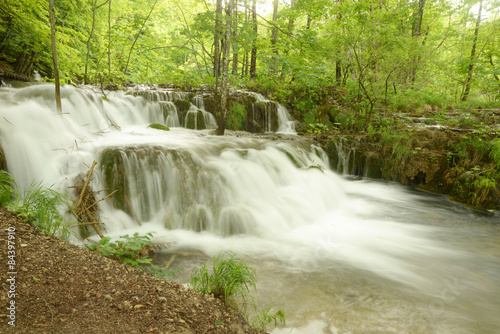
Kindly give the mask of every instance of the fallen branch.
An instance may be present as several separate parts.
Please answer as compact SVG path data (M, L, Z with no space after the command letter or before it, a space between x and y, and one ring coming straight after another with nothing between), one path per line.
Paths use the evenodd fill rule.
M125 194L125 200L129 208L134 219L135 219L139 226L142 226L142 224L140 220L136 214L127 196Z

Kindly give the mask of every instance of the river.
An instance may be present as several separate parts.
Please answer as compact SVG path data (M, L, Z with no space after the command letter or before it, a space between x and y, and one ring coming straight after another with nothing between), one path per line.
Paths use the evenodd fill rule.
M106 97L89 87L81 89L68 86L63 88L63 116L57 116L51 97L53 86L44 84L23 88L1 88L0 93L0 138L9 169L21 190L27 189L32 182L41 182L60 191L68 191L79 175L85 175L94 160L98 162L93 183L94 190L109 188L110 184L124 184L134 211L142 222L142 227L115 202L100 202L100 208L107 235L114 237L125 234L154 232L155 242L176 242L174 246L155 255L155 262L182 270L176 278L180 283L187 283L192 269L225 249L235 252L258 270L256 300L263 305L271 303L285 309L287 324L274 329L274 333L498 333L500 329L500 213L476 211L451 202L444 196L424 193L393 183L344 177L333 172L322 150L296 139L294 135L283 135L280 141L238 134L219 137L210 135L210 130L196 131L174 126L169 132L147 128L152 121L175 125L173 110L169 109L168 119L159 117L159 102L122 92L108 92ZM114 168L111 173L106 170L106 152L113 152Z

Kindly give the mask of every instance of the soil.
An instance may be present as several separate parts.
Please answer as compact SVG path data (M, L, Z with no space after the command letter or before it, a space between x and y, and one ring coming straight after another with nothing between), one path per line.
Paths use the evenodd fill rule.
M242 316L232 309L225 307L222 301L210 295L202 294L178 284L159 279L141 270L104 257L65 241L43 234L4 208L0 208L0 278L3 290L0 296L0 333L171 333L190 334L213 333L262 333L250 327ZM8 244L15 247L15 255L13 267L9 267ZM15 301L15 313L7 309Z

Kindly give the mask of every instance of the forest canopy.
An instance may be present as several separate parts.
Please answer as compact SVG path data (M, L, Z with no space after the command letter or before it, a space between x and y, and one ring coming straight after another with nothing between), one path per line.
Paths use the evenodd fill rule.
M223 58L228 60L229 85L258 85L266 89L277 87L332 87L348 96L362 95L367 105L407 98L444 99L455 101L477 100L484 103L500 101L500 34L499 23L500 3L496 1L470 0L361 0L357 1L335 0L168 0L55 0L55 10L59 66L62 79L91 84L158 83L213 86L223 71ZM0 9L0 69L30 77L36 69L45 78L53 78L48 1L16 0L3 0ZM228 52L223 52L227 40Z

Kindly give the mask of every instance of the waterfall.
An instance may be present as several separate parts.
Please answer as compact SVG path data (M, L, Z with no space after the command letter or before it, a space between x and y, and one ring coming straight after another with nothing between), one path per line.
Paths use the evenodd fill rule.
M8 170L14 177L21 192L37 181L63 192L71 191L76 179L87 174L93 160L98 162L90 185L93 190L107 189L101 196L117 191L110 199L99 203L106 235L114 238L126 234L154 232L155 242L177 242L163 254L189 275L193 266L206 261L221 251L230 250L242 255L258 272L259 294L256 298L264 305L271 303L285 307L289 328L278 329L273 333L290 333L294 327L301 333L361 332L365 331L418 333L492 333L499 328L500 238L498 213L480 213L451 203L444 197L418 193L405 187L366 180L348 180L331 171L325 151L292 135L285 141L263 140L258 137L214 136L208 131L196 131L175 126L179 101L197 110L197 123L202 118L198 110L204 110L201 97L175 92L150 92L136 88L150 100L124 92L106 92L106 96L90 87L62 86L63 116L55 114L54 84L41 84L20 89L9 87L0 87L0 143L7 161ZM337 147L341 161L331 163L342 173L351 173L354 154L345 142ZM148 128L153 121L173 126L170 132ZM256 102L256 115L262 111ZM133 212L143 225L136 223Z
M258 123L256 108L259 106L263 106L264 110L263 114L259 118L263 120L264 126L263 132L274 132L283 133L296 134L295 128L295 124L286 107L274 101L269 100L259 93L251 92L249 94L254 97L256 101L252 104L252 118L254 123Z

